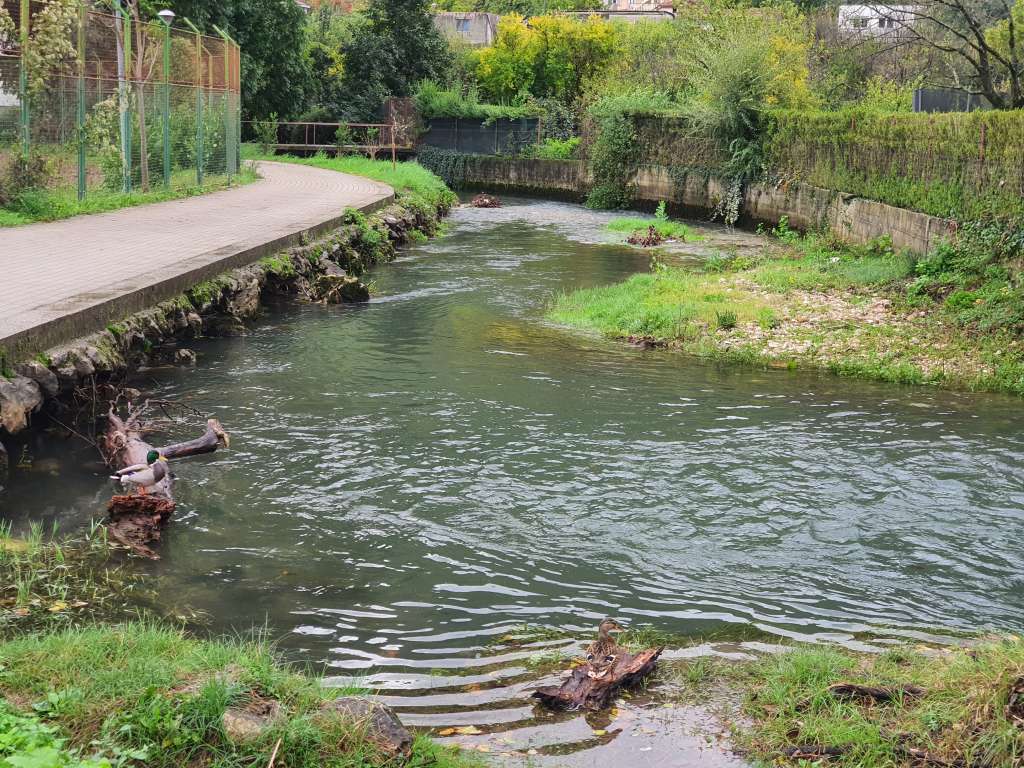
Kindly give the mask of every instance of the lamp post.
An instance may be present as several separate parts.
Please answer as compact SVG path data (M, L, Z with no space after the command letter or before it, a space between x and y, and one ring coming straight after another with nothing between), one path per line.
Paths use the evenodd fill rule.
M164 25L163 58L163 124L162 128L163 138L163 172L165 189L169 189L171 184L170 118L170 85L169 81L170 61L171 25L176 15L171 9L165 9L158 12L158 16Z

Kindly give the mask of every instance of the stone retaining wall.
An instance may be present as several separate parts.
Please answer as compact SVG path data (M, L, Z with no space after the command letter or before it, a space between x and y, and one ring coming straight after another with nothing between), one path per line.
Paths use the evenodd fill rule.
M930 250L938 240L951 232L951 221L805 184L794 183L780 186L752 185L745 189L741 209L741 222L748 224L764 223L774 226L785 216L794 228L805 230L827 227L849 243L863 244L882 236L891 236L894 247L922 254ZM467 186L582 199L592 185L592 176L585 162L497 157L475 157L465 165ZM727 193L727 185L714 175L694 172L674 177L668 166L641 167L634 178L634 199L653 204L663 200L679 211L696 216L707 216Z

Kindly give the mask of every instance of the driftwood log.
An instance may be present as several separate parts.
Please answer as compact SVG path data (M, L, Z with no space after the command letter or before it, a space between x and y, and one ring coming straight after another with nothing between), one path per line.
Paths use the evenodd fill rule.
M473 197L471 201L471 206L478 208L496 208L501 207L501 200L495 195L484 193L480 193Z
M642 651L636 655L621 652L607 674L599 678L593 678L588 673L591 665L585 664L574 668L568 678L559 686L546 686L537 689L532 695L546 705L555 709L576 709L599 710L608 706L621 688L635 685L654 670L657 659L665 648L661 647Z
M133 494L115 495L108 504L109 525L108 530L114 539L138 554L151 559L160 559L149 545L159 541L162 529L175 509L172 491L174 476L169 471L165 478L147 489L145 495ZM145 464L147 455L154 448L144 439L145 427L144 418L149 406L148 402L137 408L130 409L128 415L122 420L112 403L107 416L108 423L101 448L108 465L114 470L137 464ZM162 456L168 460L214 452L220 447L228 447L229 437L217 419L208 419L204 434L198 438L157 449Z

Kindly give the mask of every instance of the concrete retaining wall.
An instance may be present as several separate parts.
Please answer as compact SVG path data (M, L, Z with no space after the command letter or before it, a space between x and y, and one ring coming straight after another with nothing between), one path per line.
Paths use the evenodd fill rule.
M891 236L894 247L924 254L951 230L951 223L943 219L809 185L796 183L783 186L751 185L745 190L740 221L747 224L762 223L774 225L784 216L793 227L801 230L828 228L849 243L863 244L886 235ZM583 199L594 181L585 162L497 157L476 157L466 165L466 183L470 186ZM638 202L655 203L662 200L669 202L677 211L696 216L707 216L725 195L728 186L713 175L694 172L675 179L667 166L643 166L636 174L634 196Z

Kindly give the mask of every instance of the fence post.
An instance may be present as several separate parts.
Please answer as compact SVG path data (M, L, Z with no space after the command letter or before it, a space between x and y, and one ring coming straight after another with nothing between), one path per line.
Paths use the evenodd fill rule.
M163 59L163 115L162 126L163 148L163 172L165 189L169 189L171 185L171 161L170 138L170 85L169 81L170 67L171 27L170 22L164 22Z
M27 161L30 153L30 111L28 87L28 75L26 65L26 54L29 43L30 13L30 5L29 0L21 0L20 7L20 50L19 83L19 96L21 108L20 119L22 154Z
M203 163L204 152L203 101L203 87L202 36L200 30L187 18L183 18L183 22L195 33L196 41L196 114L197 119L195 153L197 185L202 186L204 182Z
M225 140L225 160L228 183L230 187L235 163L235 150L234 141L236 133L233 123L234 108L231 87L231 59L229 55L234 41L227 33L217 26L213 25L214 30L219 34L222 39L224 47L225 90L224 118Z
M85 32L88 12L86 4L82 3L79 7L78 32L77 40L78 56L77 100L76 124L78 143L78 201L84 200L86 193L86 151L85 118L86 97L85 82Z
M131 60L132 56L131 33L131 19L118 2L118 13L122 22L124 46L124 78L121 84L121 92L123 103L121 111L122 125L123 160L123 192L130 195L132 187L132 139L133 121L131 117L131 98L132 94L131 75Z

